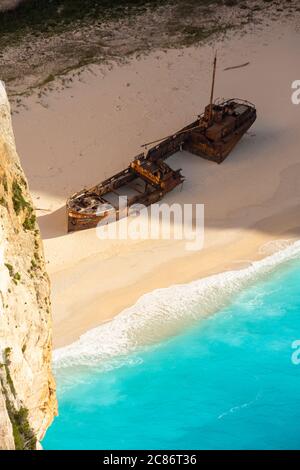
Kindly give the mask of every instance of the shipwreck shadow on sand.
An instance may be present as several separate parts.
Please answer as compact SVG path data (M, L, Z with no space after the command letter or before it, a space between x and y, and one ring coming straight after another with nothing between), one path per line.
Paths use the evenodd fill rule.
M239 189L242 183L244 192L253 192L253 177L255 177L255 184L261 186L265 184L265 179L270 176L270 172L276 171L276 162L271 151L275 143L283 149L289 139L289 135L284 128L271 128L261 122L260 127L256 126L250 130L228 157L221 165L208 161L184 151L178 152L167 160L172 168L182 168L182 172L186 177L183 187L176 188L162 199L161 203L174 204L198 203L205 204L208 209L211 204L216 204L216 192L222 194L222 198L228 199L230 205L230 190L239 195ZM38 221L43 239L55 238L67 235L67 222L66 209L65 205L52 213L40 215ZM294 186L300 173L299 164L293 163L281 173L280 181L275 193L276 198L272 201L267 199L259 203L259 209L266 209L278 200L284 196L286 186L290 185ZM241 216L239 217L235 210L227 212L231 215L226 219L215 218L210 216L205 219L205 228L227 229L246 228L252 230L247 223L242 222L247 219L242 215L242 209L237 209ZM264 223L252 227L253 230L259 230L266 233L270 233L272 224ZM256 167L256 173L248 176L249 164ZM207 184L206 180L216 180L217 189L212 185ZM250 207L246 207L245 211L253 211L257 209L255 203ZM299 229L295 229L290 235L300 236ZM234 175L228 189L228 174ZM89 184L85 184L86 188L98 182L93 179ZM239 179L236 177L238 169ZM270 211L270 218L274 211ZM78 186L76 190L81 190Z
M213 162L197 157L197 164L194 169L200 172L203 171L203 177L208 168L207 165L214 166L218 169L218 173L221 173L224 167L230 165L234 168L235 164L246 163L251 160L251 165L255 166L259 172L261 159L271 159L271 151L274 146L286 148L289 143L289 136L284 133L286 129L281 127L269 126L262 121L262 123L258 115L257 122L244 136L237 144L223 163L220 166ZM121 166L114 171L105 167L107 163L98 158L83 159L79 167L74 171L70 171L70 166L71 162L66 161L55 183L55 191L46 191L57 197L66 197L66 184L69 187L67 197L76 192L93 186L129 165L136 155L140 153L141 149L137 148L135 152L129 155L123 154L121 160L119 148L114 154L110 155L111 161L122 161ZM190 159L194 156L186 151L174 153L178 158L177 168L179 168L186 163L188 165ZM47 171L40 180L36 180L31 183L31 187L37 192L45 191L45 179L48 175L48 168ZM267 170L272 172L272 166ZM31 174L28 168L27 174ZM50 163L45 165L46 169ZM109 148L109 141L106 146ZM43 172L42 168L39 172Z

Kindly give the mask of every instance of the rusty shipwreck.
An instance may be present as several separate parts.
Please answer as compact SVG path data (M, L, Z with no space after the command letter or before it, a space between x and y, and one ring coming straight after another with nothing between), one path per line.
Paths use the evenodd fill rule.
M214 60L210 101L203 112L195 121L168 137L144 145L144 147L152 145L148 150L135 157L127 168L93 187L89 189L85 189L71 196L67 202L68 231L74 231L89 228L96 227L99 222L109 222L111 213L114 212L114 220L126 216L128 208L135 204L149 205L158 201L166 194L184 181L181 169L174 170L165 162L169 157L180 150L185 150L191 153L220 164L228 155L256 119L256 107L248 101L235 98L224 100L213 101L216 67L216 56ZM127 198L127 204L125 208L118 205L122 196Z

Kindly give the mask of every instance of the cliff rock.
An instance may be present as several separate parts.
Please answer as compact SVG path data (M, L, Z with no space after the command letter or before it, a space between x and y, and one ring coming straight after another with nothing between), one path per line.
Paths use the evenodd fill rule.
M28 185L16 151L9 105L4 86L0 81L0 449L35 449L56 414L56 404L55 385L51 370L51 338L52 330L49 280L46 272L42 244Z

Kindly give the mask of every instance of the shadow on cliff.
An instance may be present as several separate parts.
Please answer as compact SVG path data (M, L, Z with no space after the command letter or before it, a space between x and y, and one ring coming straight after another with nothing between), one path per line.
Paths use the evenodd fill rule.
M62 207L55 211L51 213L43 215L37 217L37 221L40 228L43 239L49 239L58 237L63 236L67 234L67 223L66 210L66 206L62 206Z

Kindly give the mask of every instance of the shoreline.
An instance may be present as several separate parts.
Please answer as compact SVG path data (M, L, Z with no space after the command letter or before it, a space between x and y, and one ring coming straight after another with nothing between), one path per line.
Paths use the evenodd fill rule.
M228 306L234 297L260 280L264 280L277 269L283 265L293 260L300 259L300 239L293 243L257 261L242 269L227 271L212 275L184 284L177 284L164 288L156 289L141 296L136 303L122 311L110 321L89 330L83 334L74 342L53 351L53 359L57 372L61 369L74 366L95 366L106 369L106 361L117 360L123 361L126 356L137 352L142 348L159 344L163 341L185 332L194 325L198 325L199 321L207 319ZM111 369L111 365L107 366Z
M205 248L200 252L188 256L181 241L99 241L93 229L66 235L64 204L67 197L84 186L89 186L123 168L142 143L167 134L189 122L207 103L210 81L212 50L210 45L150 53L147 57L105 70L96 66L87 70L66 89L53 91L43 98L32 96L23 100L25 108L13 117L18 148L38 212L38 220L42 233L52 288L54 348L69 344L85 332L111 319L125 308L131 306L145 293L175 284L188 282L239 267L264 257L259 251L266 243L284 238L299 240L300 229L297 220L300 198L297 121L300 111L290 101L290 84L297 76L296 44L300 42L298 32L287 26L244 36L237 45L234 38L216 44L220 59L217 75L217 95L224 96L236 95L256 103L258 110L258 121L221 166L184 153L174 155L173 162L176 168L182 167L187 179L182 191L169 193L162 202L170 203L205 203ZM224 71L225 67L250 62L246 68ZM278 53L284 59L278 71Z
M271 255L280 253L284 248L279 247L281 243L291 245L299 240L299 235L293 235L295 229L300 235L300 227L299 222L295 221L299 211L297 207L284 217L276 217L263 221L272 226L281 225L285 218L287 226L283 231L278 230L271 238L258 234L245 240L239 239L225 245L225 249L229 252L224 255L224 245L207 249L204 254L200 252L162 262L155 268L143 274L141 280L129 284L115 289L108 289L104 294L100 294L98 298L86 306L81 306L80 311L73 312L73 325L67 324L63 321L56 326L61 339L56 337L55 349L73 344L82 335L91 330L109 322L126 310L136 304L141 297L159 289L168 289L179 284L188 284L192 282L204 280L214 275L221 275L233 271L239 272L258 261L263 261ZM266 253L259 252L270 243L275 243L274 252ZM58 284L62 283L62 278L69 275L63 269L59 274ZM180 262L184 263L182 271L177 269ZM198 261L202 264L201 268L197 267ZM156 277L159 269L159 281ZM94 319L101 317L101 322ZM278 243L279 248L275 248Z
M43 443L47 449L60 448L90 448L125 447L132 450L138 441L141 447L169 448L171 439L175 447L197 448L200 441L202 449L293 448L298 446L295 430L290 428L295 419L294 393L299 382L296 345L299 328L299 300L298 289L300 266L300 241L296 245L247 270L242 276L231 273L188 286L174 286L168 290L147 295L139 303L139 308L131 308L121 314L119 319L87 333L78 343L64 350L54 352L53 366L57 380L61 416L50 430ZM167 312L180 331L178 336L169 334L167 339L152 345L140 346L132 343L132 336L122 341L125 331L134 326L134 337L138 337L136 325L141 308L151 305L155 315L152 330L160 331L163 315L157 316L157 305L164 312L169 300L171 305ZM217 295L231 291L231 301L223 303L216 314L198 323L202 301L197 304L197 298L204 299L205 308L214 299L213 284ZM274 403L282 403L283 410L280 421L274 413ZM90 437L89 430L97 420L99 432ZM143 319L152 320L151 308L143 312ZM149 331L149 326L139 323L140 332ZM271 265L278 265L285 258L291 260L273 270ZM185 303L176 301L180 295L187 303L186 312L182 311ZM187 320L184 329L179 325L182 318ZM245 425L243 434L239 427L241 420ZM239 282L245 286L239 292L237 286ZM282 437L282 428L290 431ZM257 280L247 285L247 278ZM118 420L118 427L109 425ZM145 431L144 422L151 424ZM82 424L74 427L74 421ZM127 432L120 433L120 427Z

